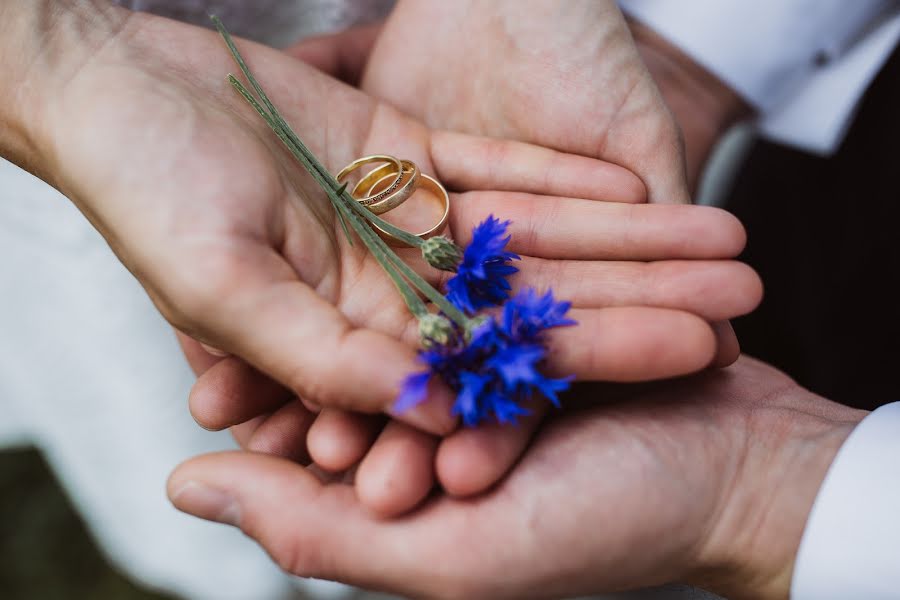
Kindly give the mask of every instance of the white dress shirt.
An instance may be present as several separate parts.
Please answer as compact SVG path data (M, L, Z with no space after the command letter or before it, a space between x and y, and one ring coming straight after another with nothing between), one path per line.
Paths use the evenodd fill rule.
M900 599L900 401L878 409L865 418L850 435L836 456L820 489L807 523L796 560L791 593L793 600L844 600L854 598L869 600Z
M837 148L852 118L857 103L900 37L900 2L893 0L695 0L686 2L671 0L618 0L624 12L649 26L680 48L741 95L759 114L758 126L766 137L820 154L828 154Z

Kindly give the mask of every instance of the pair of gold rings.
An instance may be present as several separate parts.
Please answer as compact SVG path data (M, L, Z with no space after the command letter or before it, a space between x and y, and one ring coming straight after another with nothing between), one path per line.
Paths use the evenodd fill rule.
M419 189L428 190L442 205L442 214L437 224L416 236L423 239L440 234L446 226L449 217L450 201L447 191L436 179L421 172L414 162L406 160L400 160L390 155L371 155L354 160L340 171L336 178L340 184L355 171L367 165L381 164L364 175L352 188L351 196L375 214L381 215L403 204ZM408 247L410 245L373 224L379 235L391 245Z

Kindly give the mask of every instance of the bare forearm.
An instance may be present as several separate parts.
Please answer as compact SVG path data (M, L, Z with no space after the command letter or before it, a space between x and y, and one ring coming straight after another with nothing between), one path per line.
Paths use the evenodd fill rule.
M41 176L46 175L47 159L48 112L61 95L67 81L74 77L95 52L122 27L127 13L100 0L30 0L26 2L4 0L0 5L0 73L5 83L0 87L0 155Z

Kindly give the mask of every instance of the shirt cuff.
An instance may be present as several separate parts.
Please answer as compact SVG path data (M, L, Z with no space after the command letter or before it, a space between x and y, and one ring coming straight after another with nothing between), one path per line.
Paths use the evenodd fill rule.
M666 0L618 0L623 11L652 28L737 92L759 113L762 131L767 137L821 154L833 151L845 131L857 102L898 39L900 4L886 0L754 0L693 0L689 3Z
M671 41L728 84L761 112L765 112L783 100L793 84L844 52L889 4L886 0L756 0L752 3L741 0L693 0L689 2L677 2L670 0L620 0L621 8Z
M803 535L795 564L791 593L792 600L845 600L849 598L865 598L869 600L897 598L900 582L900 521L897 514L900 507L900 401L879 408L864 419L851 434L839 451L827 474L816 498Z

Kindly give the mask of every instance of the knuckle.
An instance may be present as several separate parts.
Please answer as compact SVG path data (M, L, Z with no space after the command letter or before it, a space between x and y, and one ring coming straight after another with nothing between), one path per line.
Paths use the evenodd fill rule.
M284 571L302 577L316 577L321 575L319 552L317 548L317 544L305 542L290 536L282 536L270 549L270 554L275 562Z

